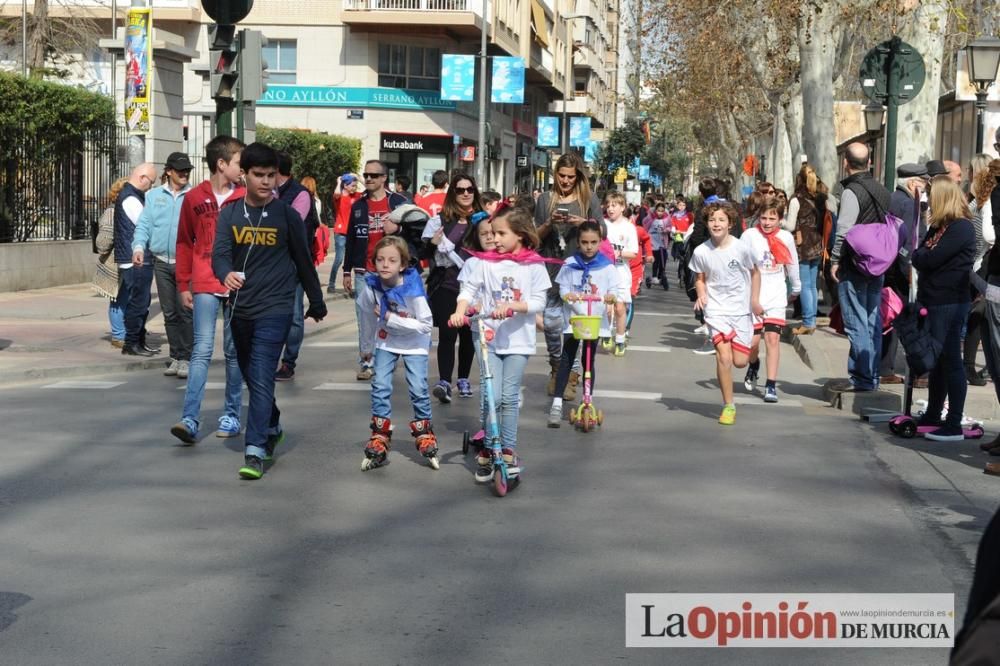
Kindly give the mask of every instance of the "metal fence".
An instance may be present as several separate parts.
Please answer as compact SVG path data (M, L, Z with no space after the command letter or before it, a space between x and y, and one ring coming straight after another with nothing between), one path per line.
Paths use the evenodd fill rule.
M106 203L105 197L111 185L117 178L127 174L127 134L123 127L107 126L86 133L83 138L62 140L48 136L32 136L25 133L3 138L0 163L0 242L20 242L36 240L73 240L91 238Z

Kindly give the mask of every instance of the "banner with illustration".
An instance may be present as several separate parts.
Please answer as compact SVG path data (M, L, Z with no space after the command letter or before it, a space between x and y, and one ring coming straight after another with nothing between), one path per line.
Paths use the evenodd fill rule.
M458 54L442 54L441 77L441 99L453 101L472 101L474 97L475 71L475 56Z
M150 133L151 67L151 8L131 8L127 16L124 50L125 69L124 104L125 121L129 134L144 135Z
M570 135L569 140L570 146L577 147L586 147L590 141L591 129L591 118L586 116L580 117L572 117L569 119Z
M493 57L492 70L492 81L491 102L496 103L524 104L525 66L524 58L517 57L498 57Z
M560 146L560 118L553 116L543 116L538 118L537 123L537 139L536 143L540 147Z

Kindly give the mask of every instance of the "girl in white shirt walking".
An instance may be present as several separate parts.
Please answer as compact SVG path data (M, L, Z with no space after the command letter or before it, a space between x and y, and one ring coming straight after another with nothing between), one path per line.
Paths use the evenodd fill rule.
M456 310L451 318L452 326L464 326L469 305L476 304L479 311L491 313L491 317L485 323L492 336L488 343L488 360L493 378L493 395L499 397L498 413L500 424L502 454L507 465L518 465L516 454L519 396L524 371L529 358L535 352L536 338L535 315L544 309L551 282L543 264L545 260L535 252L539 242L530 213L519 207L500 210L491 221L495 251L474 253L479 259L463 276ZM477 480L492 477L491 449L484 448L477 459Z

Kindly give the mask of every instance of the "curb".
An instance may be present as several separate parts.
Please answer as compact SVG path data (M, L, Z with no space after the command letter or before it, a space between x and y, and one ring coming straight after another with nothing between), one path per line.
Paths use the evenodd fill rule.
M166 367L166 356L160 355L156 358L151 358L143 360L114 362L97 364L0 372L0 385L14 384L27 381L55 378L70 378L84 376L93 376L131 372L153 369L162 369ZM353 323L353 317L321 328L315 327L305 332L303 337L306 338L336 330ZM210 366L223 363L223 358L217 358L213 356Z

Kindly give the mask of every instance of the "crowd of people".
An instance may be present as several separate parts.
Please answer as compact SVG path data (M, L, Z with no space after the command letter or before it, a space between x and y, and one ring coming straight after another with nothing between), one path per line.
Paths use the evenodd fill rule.
M992 251L1000 202L1000 161L977 155L968 169L968 193L962 190L963 170L955 163L901 164L892 194L872 178L867 145L850 144L844 158L845 179L832 192L806 162L797 174L792 197L763 181L737 205L724 179L703 178L695 201L652 193L636 206L614 189L598 198L581 157L573 151L556 160L552 190L514 197L483 190L467 173L438 171L414 197L402 176L390 188L388 167L380 160L367 160L361 174L345 173L336 181L329 206L332 229L324 229L315 178L295 180L289 155L220 135L205 147L210 179L192 187L190 159L183 152L169 155L159 180L155 164L143 164L112 187L98 240L101 255L94 286L109 299L111 342L122 354L149 357L162 353L146 341L145 325L155 278L169 346L165 374L188 380L180 418L170 431L186 445L196 442L218 315L222 317L227 395L215 435L232 438L244 432L239 405L244 384L250 393L243 478L258 478L283 436L273 382L293 380L306 318L320 319L327 313L316 269L329 249L335 254L326 292L353 297L358 325L358 380L372 382L371 438L365 455L375 468L386 459L392 428L389 404L394 367L402 357L414 410L410 427L422 455L436 458L430 396L443 404L472 396L478 332L460 323L469 308L490 311L490 362L506 456L516 460L517 391L538 330L543 331L549 366L549 427L560 427L564 403L577 400L582 351L594 360L599 345L618 358L626 354L633 321L633 297L656 284L669 291L671 280L689 295L704 343L695 353L714 354L722 399L721 424L735 423L732 368L745 368L744 389L756 393L764 355L763 401L776 403L782 333L792 306L796 336L815 333L821 299L850 341L847 381L836 390L864 392L904 380L896 373L898 340L889 324L902 303L916 300L927 310L927 330L940 351L930 372L913 383L929 387L929 401L918 422L928 440L961 440L966 384L983 384L1000 370L1000 306L979 295L971 276L979 277L982 289L1000 285L1000 258ZM887 221L898 223L898 251L880 267L866 239ZM571 336L570 318L592 310L595 296L602 319L599 340L581 342ZM427 361L433 328L437 328L437 381L431 385ZM975 367L980 340L987 356L984 372ZM982 447L1000 456L1000 436Z

